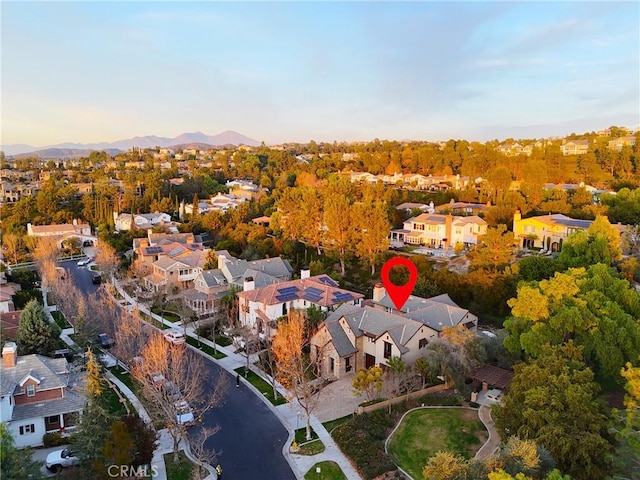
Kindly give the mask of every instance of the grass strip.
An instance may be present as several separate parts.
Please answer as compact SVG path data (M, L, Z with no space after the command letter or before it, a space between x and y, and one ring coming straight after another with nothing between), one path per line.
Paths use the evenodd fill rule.
M287 401L282 395L278 393L277 400L273 395L273 390L272 386L258 375L252 371L248 369L246 377L245 376L245 372L246 368L244 366L236 368L234 371L244 377L255 387L275 406L280 405L287 403Z

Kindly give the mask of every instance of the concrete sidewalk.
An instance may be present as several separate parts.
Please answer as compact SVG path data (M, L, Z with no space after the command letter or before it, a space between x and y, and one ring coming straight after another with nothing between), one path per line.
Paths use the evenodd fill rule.
M342 452L320 421L315 415L311 415L311 426L325 445L325 450L317 455L307 456L290 453L289 449L294 440L294 430L305 425L303 419L298 419L297 411L301 410L295 399L286 404L276 407L264 397L261 392L241 376L241 381L257 395L274 413L289 432L289 438L283 448L283 453L297 478L303 479L306 473L317 463L325 461L331 461L337 463L349 480L361 480L360 476L349 460ZM247 366L246 356L234 352L232 348L216 345L217 351L226 354L224 358L217 360L203 352L190 346L189 347L217 364L235 376L235 369ZM140 304L126 293L117 282L115 287L132 309L136 304L140 311L169 326L183 331L184 327L168 321L153 313L144 305ZM263 371L252 366L254 358L250 358L250 369L270 384L272 379ZM291 398L289 392L277 382L277 391L286 398ZM189 325L186 329L186 334L191 337L198 338L193 327ZM214 344L210 340L200 337L200 342L214 349ZM350 401L345 415L354 411Z

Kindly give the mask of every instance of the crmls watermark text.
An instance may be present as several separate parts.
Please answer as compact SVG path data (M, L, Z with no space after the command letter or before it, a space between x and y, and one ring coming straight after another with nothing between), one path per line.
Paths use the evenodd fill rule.
M152 478L158 475L158 469L157 465L147 466L113 465L108 467L108 475L112 478L122 478L120 477L129 478L131 477L136 478Z

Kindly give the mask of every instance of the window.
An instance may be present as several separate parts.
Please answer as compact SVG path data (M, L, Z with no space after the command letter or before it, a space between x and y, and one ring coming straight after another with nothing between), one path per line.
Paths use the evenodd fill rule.
M428 342L429 341L425 338L423 338L419 340L419 349L421 349L427 346Z
M459 235L463 233L462 230L462 228L458 227L456 227L455 233Z
M385 341L384 344L384 358L386 359L391 357L391 351L392 347L391 343Z
M31 397L35 395L35 385L31 384L29 385L27 385L26 392L27 392L27 396Z
M47 425L58 424L59 424L59 415L53 415L55 416L50 416L46 417L46 421Z
M351 357L347 357L345 360L345 370L346 372L350 372L352 368L351 363Z
M371 337L368 337L369 344L370 343L375 343L375 339Z
M20 435L23 435L33 433L35 432L35 426L34 424L30 424L28 425L20 426L19 429Z

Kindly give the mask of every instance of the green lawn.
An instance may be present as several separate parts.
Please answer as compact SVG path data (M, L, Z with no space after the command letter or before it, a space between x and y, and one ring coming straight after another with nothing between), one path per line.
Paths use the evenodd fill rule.
M275 406L287 403L287 400L279 394L277 399L274 398L273 393L273 389L271 385L256 374L250 370L247 373L247 380L253 385ZM234 370L234 371L244 377L245 373L245 367L240 367Z
M468 458L472 457L488 437L488 432L478 418L477 411L468 409L456 408L435 408L433 409L419 409L412 411L405 416L402 422L389 441L388 450L398 465L406 471L414 478L421 478L423 468L429 458L439 451L443 450Z
M200 350L217 359L221 359L227 356L223 353L218 351L217 354L213 348L203 343L198 344L198 340L189 336L186 337L188 344Z
M325 461L316 464L306 473L304 479L307 480L346 480L346 477L342 471L339 465L333 462L329 461ZM321 472L318 474L316 469L319 467Z
M323 425L328 432L330 433L337 427L341 425L354 417L351 414L328 422L323 423Z
M167 476L167 480L190 480L193 478L192 473L193 469L197 467L186 457L183 451L179 451L179 462L174 463L174 453L168 453L164 455L164 458ZM209 473L203 471L202 479Z
M71 326L66 320L64 316L61 312L57 311L52 311L51 314L55 322L61 330L67 328L71 328Z

